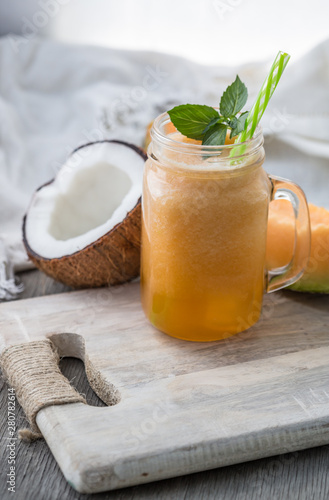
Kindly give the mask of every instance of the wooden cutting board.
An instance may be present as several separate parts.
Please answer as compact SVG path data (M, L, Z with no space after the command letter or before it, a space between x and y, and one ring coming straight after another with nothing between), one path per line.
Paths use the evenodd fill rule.
M213 343L192 343L174 339L154 329L146 320L141 309L138 283L117 288L75 292L0 304L0 330L2 346L51 336L63 355L83 358L86 352L95 368L120 392L121 400L115 406L100 408L77 403L45 408L38 413L37 422L63 473L70 484L80 492L95 492L124 487L329 443L329 297L300 295L289 292L272 294L265 297L262 319L251 329L229 339Z

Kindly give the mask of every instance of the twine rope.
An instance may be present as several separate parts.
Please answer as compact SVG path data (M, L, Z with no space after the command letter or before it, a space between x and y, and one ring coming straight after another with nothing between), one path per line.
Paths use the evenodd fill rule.
M3 351L0 357L0 364L2 371L10 386L14 388L17 399L23 409L32 429L21 429L18 434L20 439L30 441L42 437L41 432L36 422L36 417L39 410L48 406L79 402L86 403L86 399L74 389L60 371L59 366L60 357L53 343L47 339L9 346Z

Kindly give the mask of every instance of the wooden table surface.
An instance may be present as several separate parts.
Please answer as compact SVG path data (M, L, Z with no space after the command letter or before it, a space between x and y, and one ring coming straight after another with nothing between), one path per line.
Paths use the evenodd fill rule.
M0 459L1 468L0 499L5 500L12 498L19 500L84 500L95 499L135 500L148 499L165 500L169 499L200 500L258 500L324 500L329 498L329 445L209 471L101 494L87 495L79 494L68 485L61 472L46 443L42 440L29 444L17 442L16 451L16 490L14 494L8 491L6 484L8 468L6 461L7 454L5 446L7 434L6 412L3 410L0 429L2 445ZM21 279L25 285L25 290L19 298L25 298L64 292L70 289L55 282L38 271L21 272ZM86 394L87 402L92 405L104 406L90 388L84 373L83 362L72 358L67 358L61 361L62 372L80 392ZM1 379L0 405L2 409L7 408L7 384ZM19 427L24 426L24 415L20 407L16 409L16 423Z

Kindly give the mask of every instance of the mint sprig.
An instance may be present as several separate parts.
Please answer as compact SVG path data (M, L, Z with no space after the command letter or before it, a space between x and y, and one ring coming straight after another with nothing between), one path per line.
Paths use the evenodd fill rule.
M227 87L220 100L219 112L210 106L191 104L180 105L171 109L168 113L172 122L179 132L190 138L202 141L202 145L224 145L228 131L229 129L231 138L237 135L244 130L246 119L249 112L245 112L238 115L246 103L248 95L247 88L237 75L235 80L231 85Z

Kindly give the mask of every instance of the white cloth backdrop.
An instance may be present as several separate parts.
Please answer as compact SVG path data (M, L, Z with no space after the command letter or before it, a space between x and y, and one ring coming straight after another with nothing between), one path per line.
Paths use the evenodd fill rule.
M238 68L202 66L176 57L157 53L114 50L97 47L71 46L48 40L34 39L27 41L5 36L0 42L0 299L13 298L18 291L14 284L12 273L30 267L21 240L21 223L33 191L54 176L65 159L74 148L89 141L104 138L119 138L142 145L146 125L158 114L175 104L189 102L216 105L222 92L238 73L249 89L249 108L268 71L271 61L263 64L247 64ZM294 64L293 57L262 120L267 156L265 167L268 172L289 178L302 185L310 201L329 208L329 39Z

